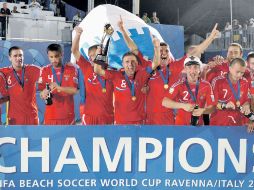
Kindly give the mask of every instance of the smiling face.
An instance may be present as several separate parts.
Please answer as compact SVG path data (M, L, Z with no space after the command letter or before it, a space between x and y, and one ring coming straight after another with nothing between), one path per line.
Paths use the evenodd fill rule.
M23 64L24 57L23 50L19 49L14 49L10 52L9 59L12 65L15 70L18 70L22 68Z
M123 59L123 63L122 63L126 74L128 75L126 76L134 76L134 75L136 71L136 69L138 65L138 61L135 55L127 55L126 56L125 55Z
M162 67L163 66L165 66L169 64L169 49L167 45L161 45L160 48L161 59L160 59Z
M187 78L188 82L192 83L196 83L196 82L198 79L200 75L201 70L200 65L196 64L191 64L193 65L187 65L186 64L185 69L187 76Z

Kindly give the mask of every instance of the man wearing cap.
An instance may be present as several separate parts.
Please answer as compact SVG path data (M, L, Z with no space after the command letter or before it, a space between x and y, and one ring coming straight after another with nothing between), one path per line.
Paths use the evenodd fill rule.
M198 57L194 56L189 56L191 57L186 58L184 62L184 66L186 73L187 77L180 80L172 85L169 90L162 102L162 105L167 108L174 109L178 109L175 121L175 125L190 125L192 115L195 116L201 116L202 114L210 114L214 109L214 97L212 89L210 83L200 78L201 67L202 63ZM202 125L203 121L202 121L201 117L199 119L199 125Z
M224 76L220 76L214 79L212 84L214 91L216 105L216 110L211 116L211 125L225 126L239 126L243 125L247 123L244 114L250 114L250 106L248 96L249 88L249 84L247 80L243 76L246 69L246 65L245 61L241 58L234 58L230 63L229 68L229 72Z
M144 104L144 94L142 94L141 90L144 85L147 81L151 74L154 69L156 69L159 64L160 54L160 44L158 39L153 39L154 49L154 59L152 64L145 63L146 61L145 59L141 58L142 65L152 65L152 67L148 66L144 68L138 64L138 58L133 52L128 52L123 56L122 61L123 67L123 71L116 71L102 70L99 65L95 64L94 68L96 73L108 80L112 80L114 85L115 103L115 124L137 124L139 125L144 124L145 115Z

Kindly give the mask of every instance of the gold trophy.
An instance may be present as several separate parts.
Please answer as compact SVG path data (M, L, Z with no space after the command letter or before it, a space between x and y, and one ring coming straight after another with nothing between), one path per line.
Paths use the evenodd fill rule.
M109 23L104 26L104 31L102 39L100 44L101 48L101 50L102 50L100 54L97 54L96 58L95 58L94 62L100 65L105 69L108 67L108 57L107 57L110 40L110 36L111 37L114 31L113 27ZM104 45L104 41L107 39L105 46Z

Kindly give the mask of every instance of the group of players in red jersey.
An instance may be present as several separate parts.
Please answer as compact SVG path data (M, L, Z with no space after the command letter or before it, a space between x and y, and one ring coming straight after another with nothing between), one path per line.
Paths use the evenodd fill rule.
M169 55L169 45L153 38L154 52L154 57L152 61L146 60L134 42L128 35L121 18L118 25L130 51L125 54L122 59L123 70L115 71L105 69L96 63L95 57L101 50L99 46L95 45L89 48L88 52L89 60L85 59L79 52L79 42L82 31L80 27L75 28L76 34L72 44L72 51L77 63L84 75L84 83L86 87L86 103L80 110L84 125L128 124L133 125L190 125L191 116L199 117L199 125L209 124L216 125L236 126L247 125L249 132L253 131L254 126L251 119L251 115L254 103L252 95L254 95L254 53L249 54L246 62L242 58L243 51L241 45L233 43L229 46L226 60L218 56L207 64L203 64L199 59L201 55L217 36L219 32L216 24L209 37L200 44L191 48L184 57L177 61L173 60ZM12 66L0 69L6 78L7 88L1 88L1 93L3 97L9 96L10 100L8 118L9 124L32 125L38 124L38 114L35 97L37 80L39 84L40 97L45 100L51 91L53 95L53 105L46 105L44 124L49 125L69 125L74 124L74 109L73 96L77 91L77 68L74 64L62 64L62 50L59 44L51 44L47 50L50 64L40 69L36 66L23 64L23 50L16 46L9 49L9 56ZM46 89L46 83L50 83L50 90Z

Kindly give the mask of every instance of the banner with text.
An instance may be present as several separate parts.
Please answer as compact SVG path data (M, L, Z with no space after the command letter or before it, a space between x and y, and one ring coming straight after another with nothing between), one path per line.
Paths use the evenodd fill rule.
M1 126L0 131L0 189L43 189L47 188L80 189L128 189L132 190L153 189L226 189L254 189L254 141L253 134L247 133L246 127L174 127L142 126L106 126L86 127L82 126L58 127L40 126L36 127L18 126Z

